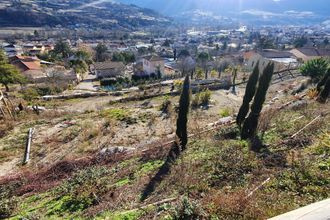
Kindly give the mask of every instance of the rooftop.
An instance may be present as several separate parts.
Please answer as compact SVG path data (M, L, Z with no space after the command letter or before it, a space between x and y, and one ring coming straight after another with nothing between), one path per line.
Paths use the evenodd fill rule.
M125 66L123 62L117 62L107 61L105 62L100 62L94 63L94 66L96 70L104 70L109 69L124 68Z

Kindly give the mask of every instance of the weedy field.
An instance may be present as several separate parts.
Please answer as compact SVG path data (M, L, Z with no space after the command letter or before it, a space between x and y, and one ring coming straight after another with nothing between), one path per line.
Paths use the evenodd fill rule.
M249 141L241 141L238 127L230 123L201 133L209 124L236 113L241 103L244 87L240 88L238 97L223 91L211 92L209 108L196 108L190 110L188 128L189 134L197 134L190 138L187 147L169 164L172 145L165 143L174 139L176 113L178 97L158 97L142 101L112 104L103 103L97 109L82 112L74 111L77 102L70 100L57 103L57 111L45 111L40 114L22 113L16 121L8 121L1 125L0 144L0 165L1 169L0 188L0 217L12 219L182 219L265 219L319 200L330 198L330 105L321 104L307 96L298 98L287 93L300 78L277 83L271 86L258 128L263 147L259 154L249 150ZM30 126L35 128L30 161L27 165L21 165L27 130ZM284 104L293 101L281 109ZM93 102L92 98L86 100Z

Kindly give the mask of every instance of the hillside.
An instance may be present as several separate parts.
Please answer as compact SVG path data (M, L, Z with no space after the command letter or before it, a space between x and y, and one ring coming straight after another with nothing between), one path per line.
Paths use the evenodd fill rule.
M218 121L236 113L241 103L244 92L244 84L237 89L237 96L225 91L212 91L212 105L207 109L191 109L189 115L188 130L191 135L186 149L170 163L172 141L174 137L176 115L175 108L178 102L178 96L174 95L168 98L172 104L168 113L164 114L159 108L166 99L161 96L138 101L115 102L118 98L112 96L93 98L45 101L39 101L40 105L45 106L48 110L38 115L28 111L21 113L15 121L8 121L1 125L0 144L0 218L23 219L131 219L265 219L316 201L330 197L330 163L329 159L330 139L330 105L317 103L312 96L292 96L291 91L307 78L298 75L292 78L288 75L283 82L275 77L268 93L267 100L259 127L264 146L263 152L255 153L250 150L248 142L240 140L238 129L232 122L222 124ZM25 165L21 163L27 131L31 126L35 129L31 153L31 161ZM133 97L170 90L153 87L131 94ZM209 125L218 122L216 126Z
M103 28L132 29L155 25L159 26L169 24L169 19L151 10L140 8L136 6L117 3L110 1L76 0L54 0L50 1L38 0L11 1L6 0L0 3L0 27L9 26L35 26L33 27L46 26L78 27Z
M267 25L293 25L314 24L318 24L327 19L329 15L328 11L330 10L328 2L325 0L317 0L313 1L307 0L292 0L288 1L280 0L250 0L246 1L240 0L202 0L167 1L166 7L164 7L164 0L118 0L119 2L135 4L142 7L147 7L155 10L169 16L176 18L180 21L182 17L186 14L197 10L206 13L213 14L213 18L209 19L211 25L214 18L221 17L227 17L236 22L241 24L258 26ZM205 15L200 15L200 19L205 19ZM195 23L193 19L195 18L192 16L192 22ZM189 15L185 18L189 20Z

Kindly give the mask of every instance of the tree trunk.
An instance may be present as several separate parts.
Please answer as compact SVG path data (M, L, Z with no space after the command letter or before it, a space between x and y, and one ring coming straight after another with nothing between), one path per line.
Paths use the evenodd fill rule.
M9 92L9 88L8 84L2 84L5 86L6 92Z

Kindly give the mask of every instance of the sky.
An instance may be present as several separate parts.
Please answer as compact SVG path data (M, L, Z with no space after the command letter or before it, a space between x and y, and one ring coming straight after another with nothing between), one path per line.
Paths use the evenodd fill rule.
M246 14L256 16L273 16L277 17L284 16L308 17L315 16L330 17L330 0L116 0L125 3L131 3L140 6L153 9L163 14L172 16L185 11L200 9L199 10L212 12L217 15L233 16L239 14Z

